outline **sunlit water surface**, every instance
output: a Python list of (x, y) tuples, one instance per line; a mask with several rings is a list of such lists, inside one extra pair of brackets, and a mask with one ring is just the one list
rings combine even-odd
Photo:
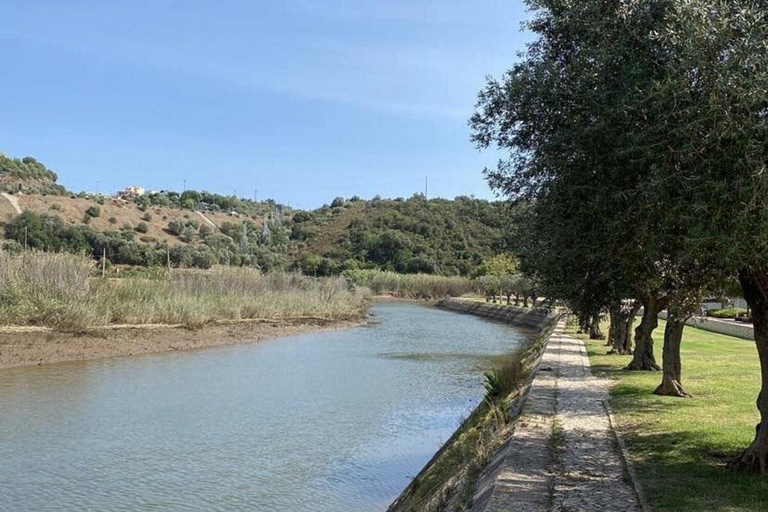
[(384, 510), (482, 398), (482, 372), (491, 356), (508, 353), (524, 335), (505, 325), (409, 303), (375, 304), (376, 324), (347, 330), (307, 334), (258, 343), (188, 352), (4, 370), (0, 372), (0, 511), (231, 511), (296, 512), (362, 512)]

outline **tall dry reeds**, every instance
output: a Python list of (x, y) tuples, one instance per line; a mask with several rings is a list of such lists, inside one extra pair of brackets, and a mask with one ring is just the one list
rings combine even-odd
[(90, 289), (88, 279), (92, 266), (90, 260), (79, 256), (68, 254), (30, 252), (16, 256), (0, 251), (0, 324), (47, 325), (65, 328), (74, 327), (88, 322), (99, 323), (98, 314), (89, 304), (90, 298)]
[(452, 296), (456, 298), (472, 291), (472, 282), (466, 278), (458, 276), (440, 276), (424, 274), (399, 274), (394, 272), (375, 270), (354, 270), (344, 272), (344, 276), (351, 280), (355, 284), (369, 288), (374, 295), (390, 294), (397, 297), (417, 299), (434, 299)]
[(363, 292), (350, 290), (346, 280), (339, 278), (315, 279), (293, 274), (262, 275), (254, 269), (238, 268), (223, 268), (205, 272), (174, 272), (155, 279), (135, 278), (113, 279), (89, 278), (94, 263), (87, 258), (68, 254), (30, 252), (17, 256), (0, 253), (0, 325), (43, 325), (63, 329), (77, 329), (114, 324), (178, 324), (196, 326), (221, 320), (262, 319), (280, 321), (327, 321), (358, 318), (365, 312), (365, 296)]

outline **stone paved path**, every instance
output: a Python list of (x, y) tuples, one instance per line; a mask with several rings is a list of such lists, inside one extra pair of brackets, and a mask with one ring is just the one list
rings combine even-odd
[(557, 421), (561, 429), (561, 444), (556, 461), (554, 479), (553, 510), (565, 512), (582, 511), (624, 511), (631, 512), (640, 510), (634, 490), (626, 479), (623, 465), (604, 404), (608, 397), (606, 382), (591, 375), (588, 358), (583, 342), (573, 337), (564, 335), (558, 330), (550, 340), (550, 348), (558, 351), (559, 359), (557, 374), (558, 397), (557, 402)]
[(563, 334), (562, 322), (552, 335), (541, 363), (541, 369), (533, 383), (528, 400), (514, 433), (492, 464), (490, 480), (476, 496), (476, 505), (471, 509), (487, 512), (582, 512), (640, 512), (637, 496), (627, 479), (604, 404), (608, 397), (605, 381), (592, 377), (583, 341)]

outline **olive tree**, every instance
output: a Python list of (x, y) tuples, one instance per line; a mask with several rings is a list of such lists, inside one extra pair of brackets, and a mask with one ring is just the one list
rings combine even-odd
[(679, 258), (694, 267), (705, 261), (711, 275), (722, 274), (722, 279), (738, 274), (746, 301), (753, 313), (755, 342), (761, 365), (761, 392), (756, 403), (762, 418), (753, 442), (734, 463), (739, 466), (768, 474), (768, 427), (768, 379), (768, 152), (768, 4), (751, 0), (678, 0), (669, 12), (667, 28), (653, 34), (665, 55), (662, 78), (641, 102), (652, 127), (650, 143), (670, 149), (654, 156), (649, 145), (648, 161), (654, 162), (648, 195), (663, 205), (685, 236), (679, 239), (681, 246)]

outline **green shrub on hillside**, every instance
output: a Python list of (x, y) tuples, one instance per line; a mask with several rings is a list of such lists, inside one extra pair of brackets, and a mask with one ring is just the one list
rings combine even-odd
[(65, 188), (57, 184), (57, 175), (32, 157), (26, 157), (21, 159), (13, 158), (0, 154), (0, 191), (11, 192), (17, 192), (58, 195), (65, 195), (67, 192)]

